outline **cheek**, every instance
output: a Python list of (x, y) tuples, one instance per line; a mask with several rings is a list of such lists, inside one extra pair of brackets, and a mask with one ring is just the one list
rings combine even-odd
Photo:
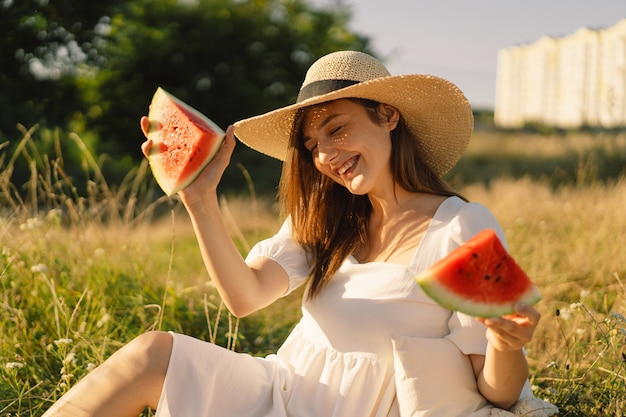
[(334, 135), (330, 140), (330, 142), (333, 146), (338, 147), (344, 147), (351, 144), (349, 139), (350, 137), (348, 132), (342, 132), (344, 133)]

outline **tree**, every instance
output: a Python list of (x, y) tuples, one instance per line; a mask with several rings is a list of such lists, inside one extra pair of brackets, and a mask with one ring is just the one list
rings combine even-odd
[(68, 114), (81, 109), (75, 86), (76, 75), (87, 66), (98, 65), (102, 57), (98, 48), (100, 20), (115, 5), (123, 2), (119, 0), (80, 2), (69, 0), (5, 0), (0, 3), (0, 106), (0, 143), (7, 139), (15, 139), (19, 133), (16, 129), (17, 122), (30, 128), (35, 122), (57, 126), (66, 124)]
[[(37, 123), (49, 128), (60, 128), (86, 138), (93, 152), (111, 157), (105, 167), (107, 178), (121, 178), (141, 157), (139, 145), (143, 139), (138, 121), (148, 110), (148, 105), (157, 86), (161, 86), (208, 116), (224, 128), (234, 121), (294, 102), (307, 67), (320, 56), (337, 49), (368, 50), (369, 39), (348, 30), (349, 10), (338, 2), (336, 6), (316, 9), (303, 0), (91, 0), (87, 3), (68, 0), (0, 0), (0, 52), (3, 56), (0, 74), (0, 145), (6, 137), (18, 142), (17, 122), (29, 127)], [(249, 150), (243, 145), (237, 147), (234, 159), (247, 169), (261, 192), (275, 187), (280, 163)], [(230, 190), (241, 190), (246, 184), (236, 165), (226, 173), (223, 185)]]
[[(367, 49), (367, 38), (350, 33), (347, 28), (349, 14), (346, 9), (314, 10), (302, 0), (257, 0), (251, 1), (217, 0), (182, 1), (172, 0), (140, 0), (125, 4), (111, 18), (105, 53), (107, 61), (93, 78), (85, 80), (82, 89), (88, 118), (84, 124), (99, 133), (103, 151), (114, 154), (128, 154), (139, 156), (139, 144), (143, 139), (138, 127), (138, 118), (147, 113), (150, 100), (157, 86), (161, 86), (208, 116), (223, 128), (237, 120), (294, 102), (307, 67), (318, 57), (336, 49)], [(243, 145), (237, 147), (235, 159), (249, 170), (257, 186), (264, 190), (275, 185), (278, 175), (279, 163), (248, 150)], [(226, 174), (224, 185), (230, 188), (241, 189), (245, 184), (241, 173)]]

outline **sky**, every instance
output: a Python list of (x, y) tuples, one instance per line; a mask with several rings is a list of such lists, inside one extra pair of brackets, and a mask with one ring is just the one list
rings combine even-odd
[(350, 30), (369, 37), (374, 51), (381, 57), (392, 74), (427, 73), (445, 78), (456, 84), (465, 94), (475, 109), (492, 109), (495, 101), (497, 56), (499, 50), (513, 46), (534, 43), (543, 36), (560, 37), (572, 34), (581, 28), (598, 29), (612, 27), (622, 19), (626, 19), (626, 0), (378, 0), (310, 0), (314, 6), (329, 6), (339, 2), (349, 7), (352, 12)]

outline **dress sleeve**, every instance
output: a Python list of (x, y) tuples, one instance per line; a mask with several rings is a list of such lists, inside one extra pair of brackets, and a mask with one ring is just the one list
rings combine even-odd
[(481, 231), (485, 229), (493, 229), (507, 251), (508, 249), (506, 238), (503, 230), (495, 217), (488, 208), (481, 204), (476, 202), (471, 202), (461, 206), (457, 213), (450, 221), (449, 248), (449, 252), (462, 244)]
[[(494, 216), (487, 207), (479, 203), (471, 202), (461, 206), (457, 213), (451, 220), (449, 231), (448, 248), (448, 253), (468, 240), (483, 229), (493, 229), (505, 248), (508, 248), (504, 231)], [(473, 317), (454, 311), (448, 323), (450, 334), (446, 337), (453, 341), (464, 354), (485, 354), (487, 345), (486, 335), (486, 327)]]
[(309, 258), (303, 248), (293, 240), (290, 221), (287, 219), (275, 235), (267, 239), (260, 241), (253, 246), (246, 258), (246, 262), (250, 262), (255, 259), (261, 257), (265, 257), (270, 259), (277, 263), (285, 270), (289, 277), (289, 287), (284, 295), (287, 295), (303, 284), (308, 278), (310, 269)]

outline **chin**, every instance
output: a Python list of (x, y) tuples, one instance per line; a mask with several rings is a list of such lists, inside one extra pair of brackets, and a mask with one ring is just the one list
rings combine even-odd
[(365, 195), (367, 194), (369, 190), (367, 190), (362, 187), (353, 187), (346, 185), (344, 185), (349, 192), (354, 195)]

